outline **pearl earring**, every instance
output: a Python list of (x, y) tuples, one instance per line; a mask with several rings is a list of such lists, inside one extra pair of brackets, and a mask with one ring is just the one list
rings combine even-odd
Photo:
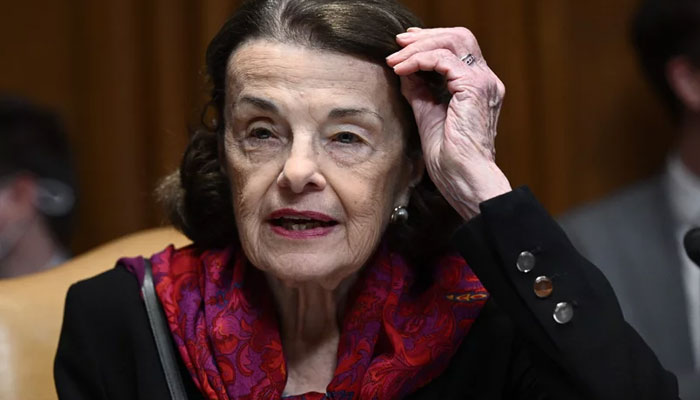
[(391, 215), (391, 222), (394, 223), (400, 222), (404, 223), (408, 220), (409, 214), (407, 209), (403, 206), (398, 206), (396, 207), (395, 207)]

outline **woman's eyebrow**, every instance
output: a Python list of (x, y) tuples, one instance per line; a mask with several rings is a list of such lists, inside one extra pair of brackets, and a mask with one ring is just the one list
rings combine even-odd
[(244, 96), (239, 99), (239, 103), (244, 103), (249, 104), (262, 110), (274, 113), (279, 113), (278, 107), (272, 102), (268, 100), (252, 96)]
[(383, 123), (384, 121), (383, 117), (377, 112), (367, 108), (335, 108), (329, 112), (328, 117), (330, 119), (337, 119), (350, 116), (360, 115), (364, 115), (368, 114), (378, 119)]

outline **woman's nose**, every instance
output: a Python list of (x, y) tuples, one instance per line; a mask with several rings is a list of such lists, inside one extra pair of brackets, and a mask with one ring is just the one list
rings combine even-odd
[(318, 164), (311, 150), (305, 151), (296, 151), (293, 149), (292, 153), (286, 161), (277, 181), (280, 186), (288, 188), (293, 192), (298, 194), (307, 191), (319, 191), (324, 189), (326, 184), (326, 180), (322, 173), (319, 171)]

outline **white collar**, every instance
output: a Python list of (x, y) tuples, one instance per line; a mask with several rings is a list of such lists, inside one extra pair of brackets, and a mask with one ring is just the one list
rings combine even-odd
[(692, 173), (683, 163), (677, 153), (673, 153), (667, 160), (667, 180), (670, 203), (673, 215), (677, 223), (684, 224), (700, 224), (700, 177)]

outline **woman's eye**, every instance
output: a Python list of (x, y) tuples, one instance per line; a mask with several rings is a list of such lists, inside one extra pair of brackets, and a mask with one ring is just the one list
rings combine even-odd
[(250, 136), (261, 140), (269, 139), (273, 136), (271, 131), (265, 128), (256, 128), (251, 131)]
[(349, 132), (341, 132), (334, 136), (333, 140), (344, 144), (350, 144), (355, 143), (360, 141), (360, 140), (359, 136), (353, 133)]

